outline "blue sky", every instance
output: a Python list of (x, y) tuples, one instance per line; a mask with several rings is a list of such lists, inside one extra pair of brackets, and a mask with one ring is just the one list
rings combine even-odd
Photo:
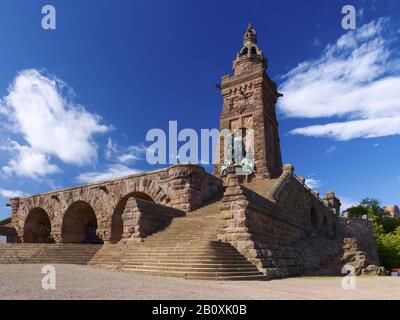
[[(333, 188), (347, 206), (366, 197), (378, 197), (384, 204), (399, 203), (400, 169), (398, 165), (400, 134), (399, 64), (400, 2), (390, 0), (366, 1), (253, 1), (245, 4), (241, 1), (172, 1), (91, 0), (45, 1), (3, 0), (0, 4), (0, 99), (0, 220), (11, 213), (5, 205), (11, 195), (37, 193), (99, 179), (158, 168), (146, 164), (143, 152), (149, 144), (145, 141), (146, 133), (153, 128), (168, 129), (168, 121), (177, 120), (179, 129), (218, 128), (222, 102), (219, 92), (213, 87), (223, 75), (231, 73), (232, 62), (242, 45), (241, 40), (248, 23), (252, 22), (258, 34), (260, 47), (269, 60), (269, 73), (285, 96), (278, 107), (283, 162), (294, 164), (298, 175), (306, 176), (309, 184), (322, 193)], [(357, 9), (357, 29), (349, 33), (341, 28), (341, 8), (352, 3)], [(44, 4), (53, 4), (57, 11), (57, 30), (44, 31), (41, 27), (41, 9)]]

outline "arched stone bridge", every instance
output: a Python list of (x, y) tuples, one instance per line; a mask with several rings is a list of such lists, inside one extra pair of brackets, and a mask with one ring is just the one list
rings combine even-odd
[(20, 242), (94, 243), (111, 242), (139, 238), (156, 230), (176, 216), (184, 215), (200, 207), (202, 203), (222, 188), (222, 181), (206, 172), (201, 166), (180, 164), (172, 166), (166, 169), (128, 176), (117, 179), (40, 194), (28, 197), (15, 198), (11, 199), (12, 219)]

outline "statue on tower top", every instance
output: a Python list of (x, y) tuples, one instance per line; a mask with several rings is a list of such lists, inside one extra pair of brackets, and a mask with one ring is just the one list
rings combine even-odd
[(251, 23), (249, 23), (247, 30), (244, 35), (243, 40), (243, 45), (245, 46), (249, 44), (257, 44), (257, 34)]

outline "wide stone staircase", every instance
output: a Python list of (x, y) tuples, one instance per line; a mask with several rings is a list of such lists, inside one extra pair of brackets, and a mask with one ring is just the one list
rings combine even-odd
[(171, 223), (162, 230), (147, 237), (141, 242), (133, 242), (101, 245), (75, 244), (0, 244), (0, 264), (27, 263), (80, 264), (86, 264), (125, 271), (136, 272), (153, 275), (181, 277), (189, 279), (230, 280), (264, 280), (265, 276), (230, 244), (217, 241), (219, 204), (221, 198), (220, 196), (213, 199), (206, 205), (187, 216), (174, 218)]
[(195, 211), (188, 216), (175, 218), (167, 228), (145, 238), (143, 242), (122, 244), (108, 245), (103, 246), (89, 264), (126, 271), (138, 272), (153, 275), (172, 276), (190, 279), (235, 280), (264, 280), (264, 275), (231, 245), (217, 241), (217, 217), (219, 210), (219, 199)]
[(0, 264), (32, 263), (77, 264), (86, 264), (93, 258), (102, 245), (67, 244), (0, 244)]

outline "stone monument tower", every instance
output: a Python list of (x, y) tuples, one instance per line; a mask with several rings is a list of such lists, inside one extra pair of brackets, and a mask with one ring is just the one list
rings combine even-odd
[[(243, 37), (243, 46), (233, 63), (234, 74), (222, 77), (219, 87), (223, 98), (223, 108), (220, 120), (220, 130), (229, 129), (234, 136), (238, 128), (245, 137), (247, 129), (253, 129), (254, 141), (254, 150), (248, 150), (242, 156), (251, 156), (254, 162), (257, 178), (274, 178), (282, 174), (282, 162), (275, 106), (280, 95), (277, 90), (277, 86), (270, 78), (267, 73), (268, 62), (257, 45), (257, 33), (250, 23)], [(215, 165), (214, 172), (217, 176), (221, 175), (221, 167), (227, 162), (224, 144), (228, 143), (223, 136), (220, 141), (219, 162)], [(232, 149), (236, 144), (232, 142)]]

